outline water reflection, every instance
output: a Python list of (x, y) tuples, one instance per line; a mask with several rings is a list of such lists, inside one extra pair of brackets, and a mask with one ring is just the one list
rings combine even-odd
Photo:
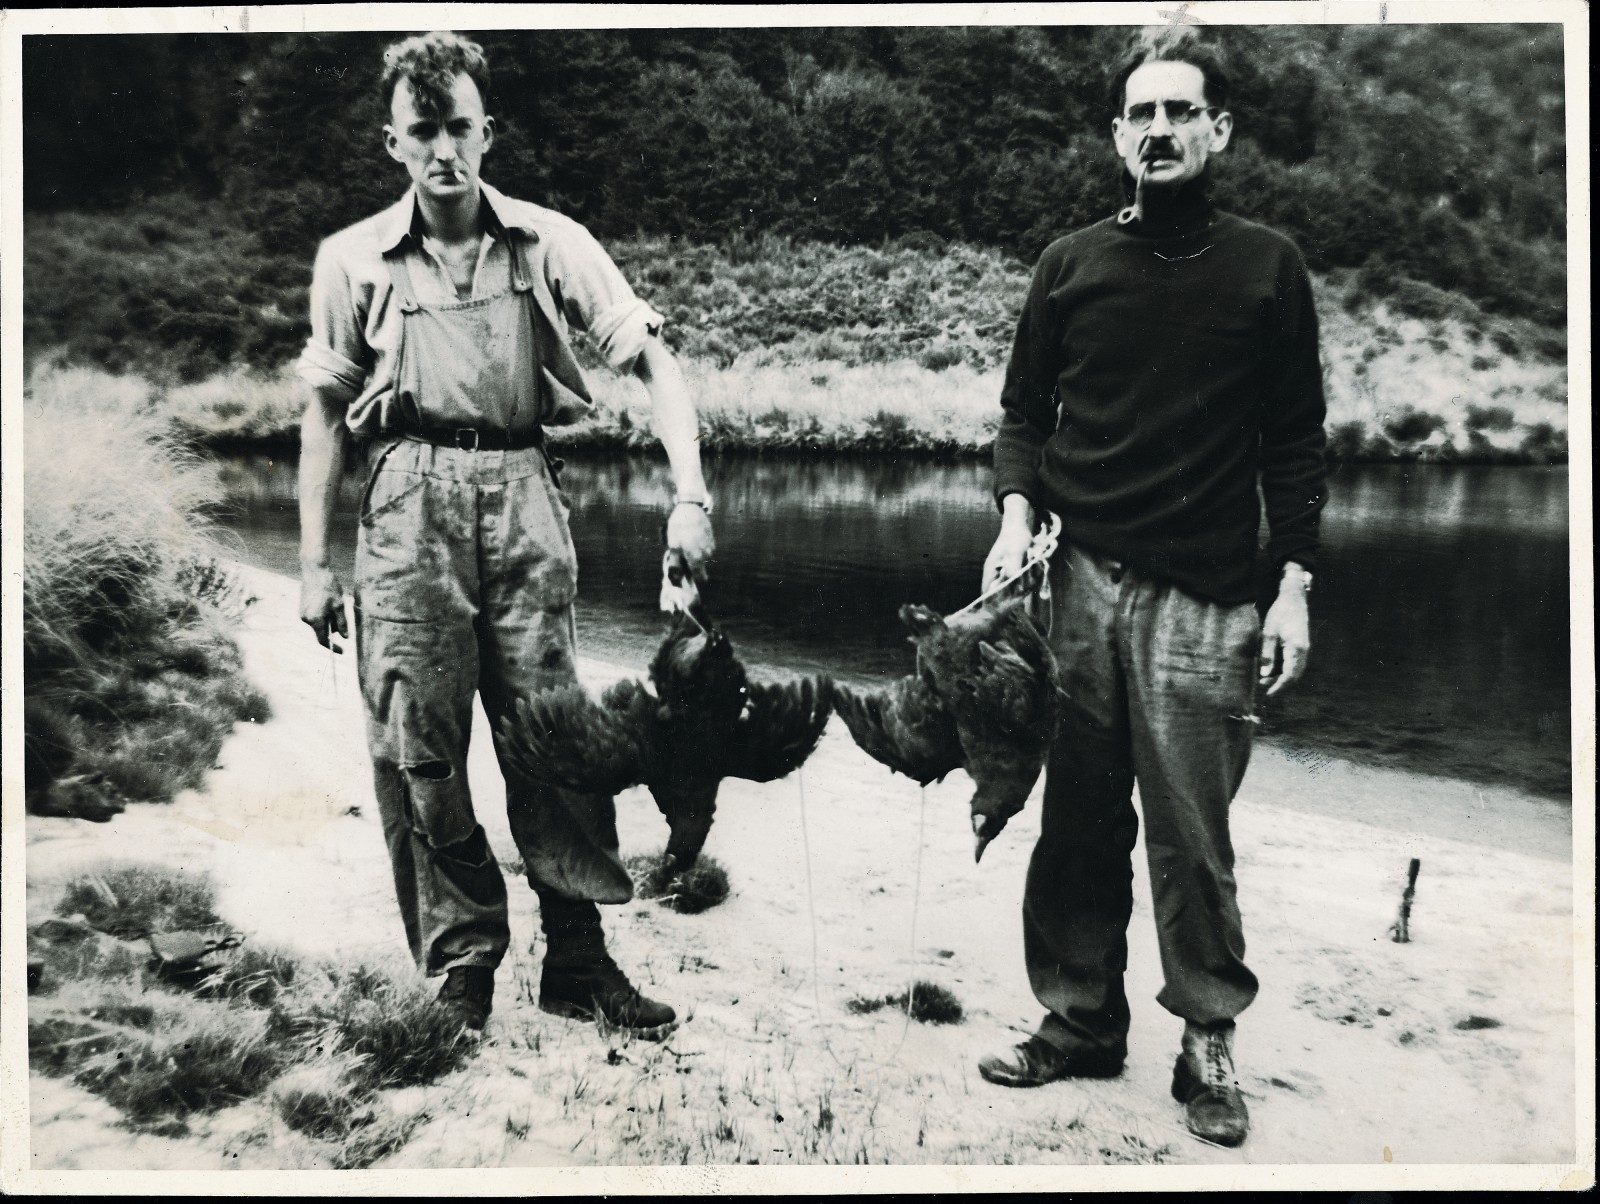
[[(1313, 662), (1304, 686), (1264, 708), (1266, 738), (1309, 744), (1371, 762), (1510, 783), (1561, 798), (1570, 790), (1566, 471), (1558, 470), (1350, 465), (1333, 473), (1314, 603)], [(883, 678), (907, 671), (912, 657), (894, 613), (905, 600), (950, 610), (970, 600), (997, 523), (986, 466), (848, 460), (806, 461), (738, 458), (713, 464), (719, 549), (708, 600), (749, 659), (796, 671), (826, 670), (850, 678)], [(581, 563), (579, 634), (586, 651), (641, 665), (660, 634), (655, 606), (662, 517), (672, 489), (663, 461), (573, 458), (563, 474)], [(242, 557), (283, 572), (298, 572), (293, 464), (254, 457), (225, 465), (234, 508), (226, 520)], [(347, 579), (353, 552), (357, 474), (342, 488), (336, 545)]]

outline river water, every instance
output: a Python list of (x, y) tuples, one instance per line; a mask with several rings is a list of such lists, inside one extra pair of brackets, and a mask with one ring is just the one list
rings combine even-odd
[[(1313, 653), (1308, 677), (1293, 691), (1262, 705), (1263, 737), (1361, 761), (1516, 786), (1548, 797), (1570, 799), (1570, 683), (1566, 469), (1387, 466), (1340, 466), (1331, 477), (1313, 605)], [(894, 613), (908, 600), (951, 611), (974, 597), (981, 563), (998, 527), (985, 465), (838, 459), (818, 461), (737, 457), (707, 466), (716, 496), (718, 550), (707, 602), (748, 662), (861, 680), (908, 672), (913, 657)], [(561, 481), (570, 498), (580, 566), (579, 635), (584, 652), (642, 667), (659, 638), (660, 527), (671, 485), (662, 460), (636, 457), (571, 458)], [(289, 574), (298, 573), (295, 464), (281, 459), (240, 456), (222, 464), (231, 502), (223, 518), (225, 536), (245, 561)], [(358, 477), (354, 472), (342, 491), (335, 546), (347, 584), (353, 556)]]

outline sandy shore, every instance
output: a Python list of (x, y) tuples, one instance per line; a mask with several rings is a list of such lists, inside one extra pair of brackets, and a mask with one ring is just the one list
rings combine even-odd
[[(975, 1072), (979, 1055), (1017, 1040), (1040, 1016), (1023, 972), (1019, 910), (1024, 870), (1039, 818), (1032, 804), (973, 866), (962, 774), (925, 793), (870, 761), (836, 722), (802, 775), (765, 786), (728, 781), (707, 851), (729, 869), (734, 896), (702, 916), (682, 916), (643, 900), (606, 911), (615, 954), (640, 983), (689, 1017), (667, 1046), (626, 1045), (539, 1012), (528, 996), (537, 974), (533, 893), (512, 884), (513, 949), (484, 1046), (470, 1067), (432, 1086), (393, 1093), (392, 1107), (423, 1117), (413, 1139), (381, 1167), (507, 1167), (740, 1162), (1320, 1164), (1550, 1163), (1549, 1183), (1594, 1144), (1577, 1133), (1571, 811), (1515, 792), (1260, 749), (1235, 809), (1241, 904), (1262, 995), (1240, 1022), (1237, 1057), (1255, 1128), (1244, 1148), (1228, 1152), (1190, 1139), (1166, 1090), (1182, 1024), (1154, 1003), (1160, 975), (1141, 852), (1130, 944), (1133, 1027), (1128, 1068), (1120, 1079), (1015, 1092), (986, 1085)], [(105, 825), (27, 817), (29, 918), (51, 905), (52, 886), (77, 867), (112, 856), (211, 870), (220, 886), (220, 911), (253, 940), (338, 958), (403, 956), (402, 937), (368, 778), (353, 655), (326, 654), (295, 619), (294, 582), (244, 569), (255, 595), (241, 638), (251, 676), (272, 697), (274, 719), (234, 734), (207, 786), (166, 806), (137, 806)], [(220, 1113), (182, 1140), (131, 1134), (106, 1105), (69, 1084), (33, 1076), (31, 1132), (34, 1169), (307, 1168), (313, 1156), (251, 1103)], [(948, 986), (967, 1010), (964, 1024), (924, 1028), (891, 1009), (855, 1016), (843, 1006), (851, 997), (903, 990), (911, 976)], [(481, 817), (502, 856), (514, 853), (481, 712), (470, 766)], [(635, 789), (617, 800), (624, 854), (660, 848), (666, 829), (645, 792)], [(1387, 940), (1410, 856), (1423, 862), (1409, 945)], [(641, 669), (584, 661), (581, 672), (594, 685)]]

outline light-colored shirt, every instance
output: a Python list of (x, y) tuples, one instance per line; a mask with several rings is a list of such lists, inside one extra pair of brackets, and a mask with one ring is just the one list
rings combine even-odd
[[(410, 191), (396, 204), (323, 240), (317, 255), (310, 294), (311, 335), (295, 367), (300, 378), (348, 403), (347, 424), (356, 435), (375, 435), (384, 429), (394, 396), (394, 376), (402, 316), (384, 254), (402, 246), (418, 303), (425, 306), (453, 304), (461, 300), (446, 265), (423, 244), (415, 191)], [(630, 368), (651, 337), (659, 333), (665, 318), (636, 295), (607, 253), (581, 224), (552, 210), (508, 197), (483, 183), (484, 230), (474, 271), (471, 300), (493, 296), (509, 289), (511, 265), (506, 226), (517, 230), (533, 279), (534, 297), (565, 344), (569, 326), (586, 332), (606, 362), (619, 372)]]

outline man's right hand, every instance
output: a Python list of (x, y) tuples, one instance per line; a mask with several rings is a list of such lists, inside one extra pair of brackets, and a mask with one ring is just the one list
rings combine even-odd
[(1028, 523), (1015, 521), (1009, 515), (1003, 522), (999, 535), (984, 563), (980, 592), (985, 592), (1006, 578), (1021, 572), (1033, 536)]
[(314, 632), (319, 643), (333, 652), (342, 654), (344, 648), (330, 641), (332, 633), (348, 639), (348, 627), (344, 608), (343, 587), (330, 567), (302, 565), (300, 617)]

